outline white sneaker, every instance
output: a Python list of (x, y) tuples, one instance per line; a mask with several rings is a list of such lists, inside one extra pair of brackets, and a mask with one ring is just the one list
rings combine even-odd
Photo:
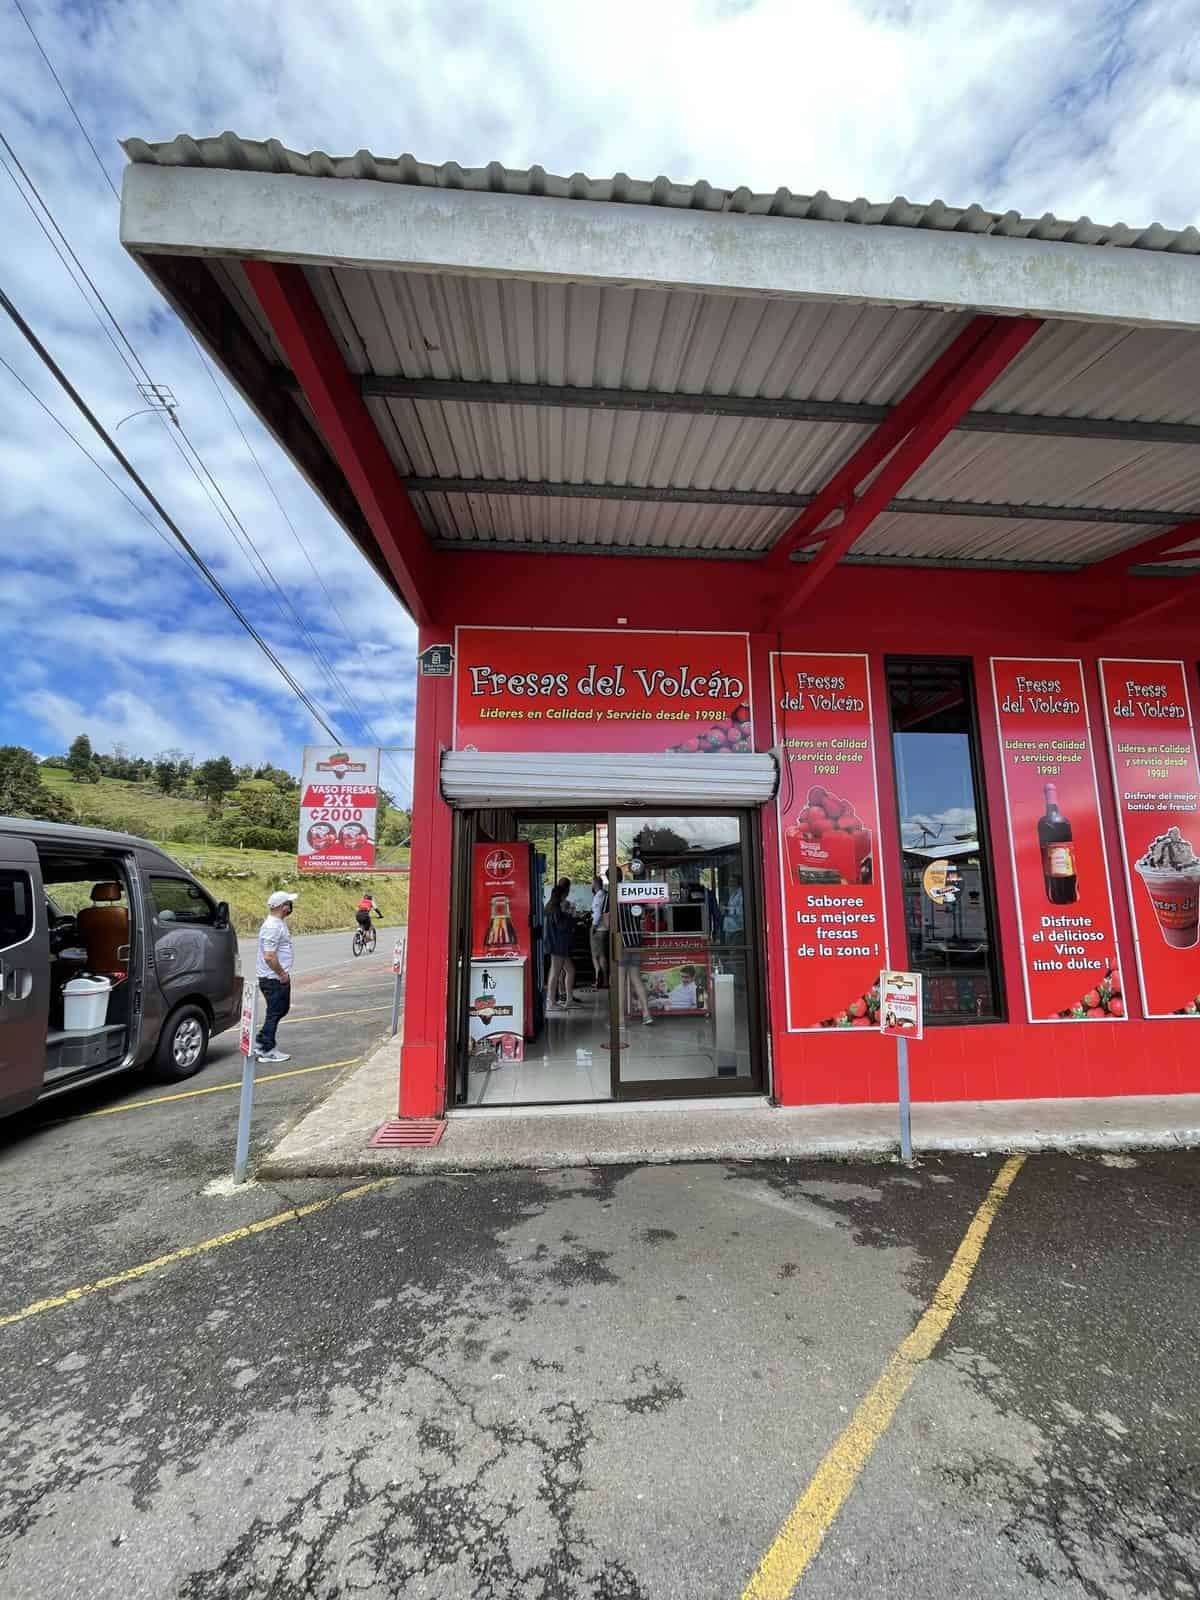
[(273, 1064), (282, 1063), (291, 1059), (290, 1055), (275, 1049), (268, 1052), (264, 1052), (260, 1050), (257, 1054), (258, 1061)]
[(654, 1018), (647, 1012), (643, 1016), (643, 1025), (648, 1026), (653, 1025)]

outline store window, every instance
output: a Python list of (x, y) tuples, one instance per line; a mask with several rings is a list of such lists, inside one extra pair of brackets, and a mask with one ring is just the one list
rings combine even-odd
[(902, 856), (905, 923), (910, 967), (924, 974), (926, 1020), (934, 1025), (996, 1020), (1004, 1016), (998, 957), (992, 868), (978, 752), (971, 670), (966, 661), (934, 658), (902, 658), (887, 662), (888, 696)]

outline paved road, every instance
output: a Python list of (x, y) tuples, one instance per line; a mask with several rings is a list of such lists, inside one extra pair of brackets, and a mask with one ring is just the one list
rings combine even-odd
[[(298, 934), (293, 939), (296, 969), (301, 975), (340, 966), (356, 966), (382, 972), (390, 971), (393, 948), (397, 937), (406, 931), (404, 927), (377, 925), (378, 940), (375, 953), (355, 958), (352, 949), (353, 930), (314, 934)], [(256, 937), (239, 938), (243, 970), (247, 974), (253, 974), (256, 949)]]
[[(799, 1596), (956, 1600), (972, 1596), (1102, 1600), (1200, 1593), (1200, 1392), (1194, 1379), (1200, 1190), (1195, 1156), (1028, 1160), (997, 1213), (969, 1283), (957, 1251), (1001, 1163), (967, 1159), (898, 1167), (757, 1163), (394, 1180), (320, 1207), (339, 1187), (303, 1182), (224, 1196), (205, 1191), (228, 1164), (236, 1095), (221, 1093), (102, 1117), (9, 1128), (0, 1158), (4, 1262), (0, 1323), (6, 1394), (0, 1421), (0, 1592), (26, 1600), (456, 1598), (736, 1599), (836, 1439), (850, 1438), (841, 1465), (853, 1491), (799, 1580)], [(915, 1370), (894, 1358), (953, 1262), (962, 1305), (936, 1351)], [(880, 1377), (916, 1371), (873, 1450), (854, 1409)], [(365, 1023), (288, 1023), (297, 1062), (366, 1040)], [(262, 1130), (294, 1113), (314, 1080), (300, 1077), (264, 1087)], [(206, 1241), (212, 1246), (66, 1302), (63, 1293)], [(339, 1008), (355, 978), (332, 975), (339, 989), (304, 991), (300, 1009), (313, 1017)]]

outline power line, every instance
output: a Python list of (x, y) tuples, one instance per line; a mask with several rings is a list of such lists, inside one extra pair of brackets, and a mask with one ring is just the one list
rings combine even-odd
[(21, 17), (84, 138), (110, 190), (119, 204), (119, 195), (114, 184), (65, 87), (22, 5), (20, 0), (13, 0), (14, 5)]
[(0, 355), (0, 364), (29, 396), (93, 465), (182, 564), (187, 567), (187, 558), (168, 536), (99, 461), (4, 357)]
[[(174, 428), (186, 445), (186, 450), (175, 433), (168, 431), (174, 445), (233, 539), (241, 548), (252, 570), (268, 594), (274, 591), (275, 602), (285, 623), (297, 626), (335, 695), (343, 700), (351, 713), (377, 744), (382, 742), (316, 641), (298, 610), (279, 584), (221, 487), (209, 469), (173, 410), (166, 408)], [(9, 177), (89, 309), (93, 314), (139, 389), (143, 386), (130, 362), (103, 321), (72, 268), (71, 262), (87, 284), (144, 378), (146, 388), (155, 392), (157, 387), (139, 354), (81, 260), (47, 202), (4, 134), (0, 132), (0, 141), (37, 203), (37, 207), (21, 187), (8, 164), (0, 157)], [(214, 378), (209, 374), (249, 449), (249, 443)], [(292, 523), (287, 519), (294, 537), (300, 542)], [(328, 591), (313, 568), (328, 598)], [(161, 417), (163, 407), (153, 407)], [(196, 346), (203, 366), (209, 370)], [(261, 472), (261, 464), (250, 452)], [(311, 557), (304, 551), (311, 567)], [(45, 221), (37, 208), (45, 213)]]
[(215, 574), (175, 522), (74, 386), (1, 286), (0, 305), (53, 376), (207, 581), (209, 585), (240, 623), (323, 730), (336, 742), (343, 742), (314, 702), (227, 592)]
[[(209, 375), (244, 441), (249, 452), (285, 519), (297, 543), (313, 571), (335, 614), (341, 623), (351, 650), (355, 647), (352, 633), (342, 616), (302, 541), (264, 469), (259, 461), (217, 380), (209, 368), (190, 329), (187, 331), (198, 356)], [(40, 54), (89, 149), (113, 198), (120, 204), (120, 195), (92, 139), (87, 130), (63, 81), (60, 77), (49, 55), (31, 22), (20, 0), (13, 0), (14, 5)], [(143, 373), (147, 384), (152, 394), (157, 394), (157, 388), (116, 318), (99, 292), (57, 223), (49, 207), (42, 198), (36, 186), (30, 179), (5, 138), (4, 143), (23, 176), (45, 211), (50, 221), (58, 233), (89, 284), (106, 313)], [(317, 657), (335, 689), (335, 693), (339, 692), (363, 728), (379, 746), (382, 742), (357, 703), (349, 693), (322, 653), (301, 619), (298, 611), (292, 606), (293, 613), (309, 643), (310, 647)], [(210, 472), (188, 437), (173, 409), (166, 407), (171, 421), (183, 436), (200, 466), (234, 517), (261, 562), (262, 558), (252, 540), (242, 525)], [(409, 786), (409, 780), (396, 765), (395, 769), (400, 776), (402, 784)], [(180, 442), (172, 435), (177, 448)], [(276, 587), (282, 597), (283, 593), (276, 582)], [(162, 416), (162, 411), (156, 406), (154, 409)], [(36, 212), (34, 212), (35, 218), (41, 224)], [(17, 180), (13, 179), (15, 185)]]

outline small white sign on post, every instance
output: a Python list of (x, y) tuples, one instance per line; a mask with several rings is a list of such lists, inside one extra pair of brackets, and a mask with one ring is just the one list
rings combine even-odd
[(254, 1049), (254, 1040), (257, 987), (254, 982), (243, 981), (243, 1000), (242, 1004), (239, 1049), (244, 1056), (250, 1056)]
[(900, 1142), (902, 1159), (907, 1162), (912, 1160), (911, 1127), (911, 1105), (908, 1058), (909, 1039), (921, 1039), (923, 1034), (923, 996), (922, 975), (917, 972), (900, 972), (885, 970), (880, 973), (878, 1018), (880, 1033), (897, 1041), (898, 1094), (900, 1125)]
[(906, 1039), (920, 1039), (923, 1035), (923, 1018), (921, 974), (914, 972), (898, 972), (884, 970), (880, 975), (879, 1021), (880, 1031), (887, 1036)]

